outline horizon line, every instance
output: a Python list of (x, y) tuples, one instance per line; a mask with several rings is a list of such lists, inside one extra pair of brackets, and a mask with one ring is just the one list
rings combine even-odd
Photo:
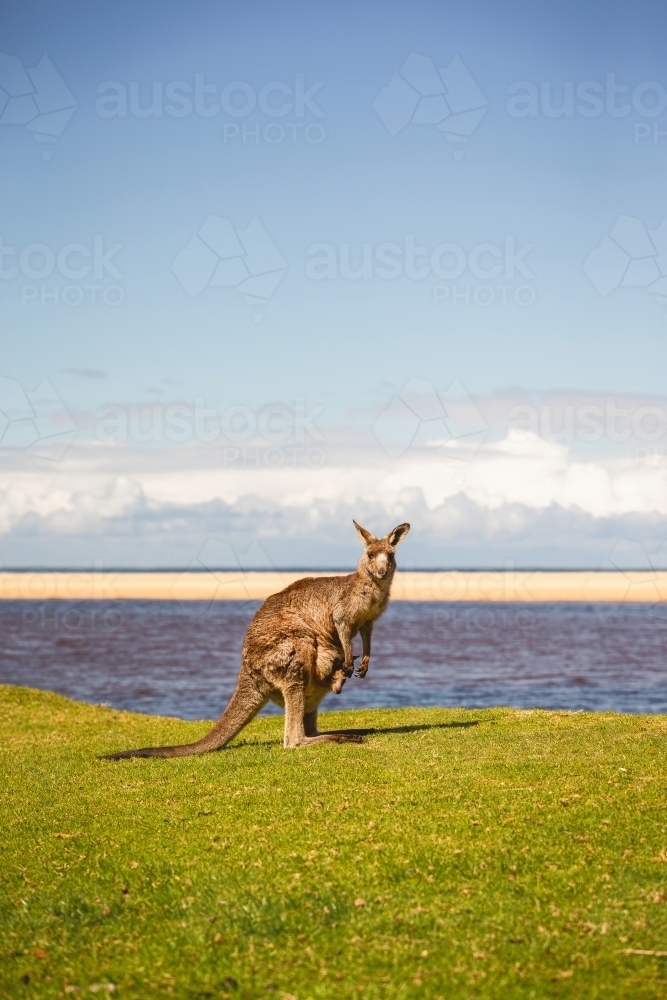
[[(24, 567), (0, 567), (0, 575), (5, 573), (179, 573), (205, 574), (210, 573), (293, 573), (297, 572), (310, 573), (354, 573), (357, 567), (333, 566), (284, 566), (268, 568), (194, 567), (173, 566), (169, 567), (129, 567), (125, 566), (93, 567), (32, 566)], [(487, 572), (553, 573), (604, 572), (641, 572), (652, 573), (664, 571), (659, 568), (632, 566), (620, 568), (615, 567), (607, 568), (596, 566), (571, 567), (533, 566), (450, 566), (397, 568), (396, 573)]]

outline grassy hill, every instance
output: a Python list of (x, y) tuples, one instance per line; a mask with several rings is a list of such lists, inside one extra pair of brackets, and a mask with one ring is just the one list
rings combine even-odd
[(94, 755), (136, 745), (194, 740), (207, 726), (81, 704), (31, 689), (0, 687), (1, 768), (0, 997), (110, 996), (124, 997), (345, 998), (651, 998), (667, 996), (667, 814), (665, 810), (667, 718), (536, 711), (382, 710), (324, 715), (322, 729), (358, 724), (376, 729), (365, 745), (326, 745), (291, 752), (281, 748), (282, 718), (258, 719), (225, 751), (197, 758), (101, 762)]

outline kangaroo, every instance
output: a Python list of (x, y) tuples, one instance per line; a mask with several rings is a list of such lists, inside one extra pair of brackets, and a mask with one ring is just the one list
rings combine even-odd
[(408, 533), (410, 525), (403, 522), (379, 540), (353, 520), (364, 547), (356, 572), (342, 577), (303, 578), (268, 598), (254, 616), (244, 640), (241, 666), (236, 688), (226, 709), (210, 731), (196, 743), (121, 751), (102, 757), (113, 760), (134, 757), (181, 757), (221, 749), (247, 725), (269, 700), (285, 708), (284, 747), (294, 748), (327, 742), (364, 742), (361, 731), (348, 730), (320, 733), (317, 727), (318, 705), (330, 691), (339, 694), (346, 679), (354, 673), (352, 638), (360, 632), (362, 640), (362, 658), (357, 670), (358, 676), (365, 677), (369, 666), (373, 623), (387, 608), (395, 567), (395, 548)]

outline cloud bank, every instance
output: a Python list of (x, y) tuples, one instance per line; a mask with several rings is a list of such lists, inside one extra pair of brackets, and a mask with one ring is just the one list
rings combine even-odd
[[(630, 545), (633, 561), (662, 560), (667, 536), (667, 459), (660, 450), (654, 414), (643, 420), (644, 435), (625, 438), (618, 425), (589, 442), (576, 431), (583, 404), (571, 406), (575, 421), (568, 432), (567, 405), (559, 411), (560, 430), (545, 432), (542, 407), (533, 407), (537, 421), (514, 400), (479, 402), (473, 432), (443, 433), (439, 416), (424, 421), (401, 453), (381, 441), (370, 426), (322, 431), (314, 447), (293, 447), (288, 440), (278, 445), (256, 437), (231, 446), (229, 441), (148, 442), (78, 439), (58, 463), (40, 463), (21, 451), (3, 450), (0, 480), (0, 554), (4, 566), (89, 566), (96, 560), (106, 566), (190, 566), (209, 538), (225, 538), (240, 555), (258, 547), (273, 566), (350, 566), (357, 558), (357, 543), (351, 528), (352, 516), (382, 533), (402, 519), (413, 523), (413, 531), (401, 554), (403, 564), (415, 567), (473, 566), (600, 566), (621, 543)], [(479, 413), (487, 430), (480, 432)]]

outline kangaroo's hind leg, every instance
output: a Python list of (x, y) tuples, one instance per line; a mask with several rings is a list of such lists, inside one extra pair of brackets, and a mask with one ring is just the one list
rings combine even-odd
[[(306, 732), (305, 698), (302, 684), (295, 683), (283, 691), (285, 706), (285, 725), (284, 746), (288, 748), (294, 748), (329, 742), (363, 742), (363, 736), (355, 733), (316, 733), (310, 736)], [(311, 731), (314, 725), (316, 729), (316, 711), (308, 713), (308, 727)]]
[(361, 738), (374, 732), (374, 729), (355, 729), (330, 731), (322, 733), (318, 728), (318, 708), (304, 714), (304, 731), (306, 736), (339, 736), (357, 737)]
[(304, 713), (304, 734), (307, 736), (314, 736), (319, 735), (317, 719), (318, 717), (318, 710), (317, 708), (309, 712)]

